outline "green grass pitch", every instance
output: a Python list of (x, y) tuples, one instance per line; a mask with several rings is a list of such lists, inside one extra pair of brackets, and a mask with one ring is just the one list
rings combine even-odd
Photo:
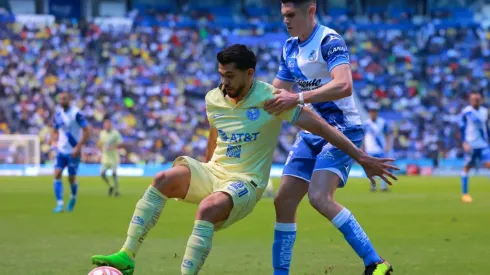
[[(490, 180), (486, 178), (470, 178), (470, 188), (474, 201), (471, 205), (460, 203), (459, 178), (403, 177), (394, 187), (391, 193), (369, 193), (369, 183), (363, 179), (351, 179), (347, 187), (337, 193), (337, 199), (352, 211), (367, 232), (379, 253), (394, 265), (395, 274), (407, 275), (488, 274), (490, 267)], [(97, 178), (81, 178), (78, 204), (74, 213), (52, 214), (54, 200), (51, 177), (0, 177), (0, 274), (44, 275), (63, 274), (87, 274), (93, 268), (89, 260), (91, 255), (116, 252), (124, 242), (126, 231), (136, 203), (150, 182), (150, 178), (121, 178), (122, 197), (118, 198), (106, 197), (106, 186)], [(261, 275), (272, 274), (271, 263), (271, 244), (273, 235), (274, 213), (272, 199), (264, 198), (248, 218), (215, 235), (212, 251), (201, 273), (205, 275)], [(304, 199), (298, 214), (298, 237), (293, 256), (292, 275), (328, 274), (345, 275), (360, 275), (363, 270), (362, 263), (333, 226), (312, 209), (308, 202)], [(187, 240), (192, 228), (196, 206), (179, 202), (171, 201), (167, 205), (158, 225), (150, 233), (138, 255), (135, 274), (179, 274), (181, 261)], [(65, 198), (68, 198), (68, 187), (65, 183)]]

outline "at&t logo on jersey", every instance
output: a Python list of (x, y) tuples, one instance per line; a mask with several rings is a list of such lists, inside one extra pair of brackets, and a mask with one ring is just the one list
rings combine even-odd
[(218, 133), (220, 137), (221, 140), (225, 142), (235, 143), (240, 142), (244, 142), (248, 143), (249, 142), (256, 141), (258, 136), (260, 135), (260, 132), (252, 133), (234, 133), (228, 134), (222, 130), (218, 129)]

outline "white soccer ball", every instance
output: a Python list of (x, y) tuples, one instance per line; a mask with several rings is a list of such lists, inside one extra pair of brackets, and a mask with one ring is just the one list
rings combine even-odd
[(92, 270), (88, 275), (124, 275), (117, 269), (112, 267), (106, 266), (101, 266), (103, 267), (98, 267)]

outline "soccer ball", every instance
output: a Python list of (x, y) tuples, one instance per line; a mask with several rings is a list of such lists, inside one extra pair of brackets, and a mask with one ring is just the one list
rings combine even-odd
[(111, 267), (105, 266), (101, 266), (103, 267), (98, 267), (92, 270), (88, 275), (123, 275), (118, 269)]

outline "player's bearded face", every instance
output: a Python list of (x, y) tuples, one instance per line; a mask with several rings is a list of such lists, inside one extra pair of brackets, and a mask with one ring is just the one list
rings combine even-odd
[(61, 95), (60, 93), (59, 101), (60, 105), (64, 108), (68, 108), (70, 104), (70, 100), (68, 94), (64, 93), (62, 93)]
[(470, 104), (475, 108), (479, 108), (481, 105), (482, 101), (482, 97), (480, 95), (476, 94), (472, 94), (470, 97)]
[(219, 72), (221, 76), (221, 83), (229, 98), (238, 98), (242, 96), (246, 92), (246, 88), (249, 77), (247, 71), (243, 71), (235, 68), (234, 64), (230, 64), (224, 65), (219, 64)]

